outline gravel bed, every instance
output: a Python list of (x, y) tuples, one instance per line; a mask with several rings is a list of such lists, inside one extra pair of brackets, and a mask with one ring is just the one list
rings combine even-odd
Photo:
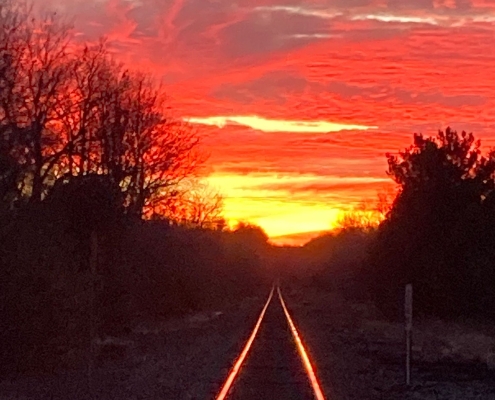
[(107, 358), (96, 366), (93, 376), (93, 395), (89, 390), (86, 370), (64, 371), (48, 376), (40, 376), (0, 382), (0, 399), (65, 399), (83, 400), (88, 399), (129, 399), (206, 400), (214, 397), (248, 337), (265, 300), (261, 297), (248, 299), (240, 304), (218, 312), (197, 314), (172, 321), (167, 321), (155, 326), (141, 326), (127, 337), (118, 339), (107, 338), (107, 347), (125, 353), (113, 355), (120, 359), (112, 360)]
[(365, 400), (369, 399), (392, 400), (427, 399), (438, 400), (469, 400), (474, 399), (495, 400), (495, 373), (487, 367), (487, 358), (495, 345), (493, 327), (463, 323), (454, 324), (437, 321), (424, 321), (415, 324), (413, 332), (414, 343), (412, 378), (411, 387), (405, 387), (405, 345), (403, 324), (386, 322), (371, 304), (359, 304), (346, 300), (337, 292), (326, 292), (313, 288), (296, 289), (288, 288), (282, 292), (312, 359), (323, 390), (329, 400)]

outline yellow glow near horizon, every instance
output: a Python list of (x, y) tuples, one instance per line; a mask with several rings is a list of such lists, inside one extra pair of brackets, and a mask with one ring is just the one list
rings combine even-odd
[(254, 115), (250, 116), (216, 116), (200, 118), (196, 117), (184, 118), (191, 123), (215, 126), (222, 128), (228, 125), (236, 124), (245, 126), (257, 130), (265, 132), (279, 132), (302, 133), (319, 133), (338, 132), (344, 130), (361, 130), (376, 129), (378, 126), (371, 126), (337, 123), (319, 120), (313, 121), (288, 120), (274, 119), (270, 119)]
[[(224, 201), (224, 214), (229, 223), (232, 227), (241, 222), (248, 222), (260, 226), (270, 238), (275, 238), (281, 236), (303, 233), (307, 233), (319, 231), (326, 231), (334, 227), (342, 211), (340, 207), (330, 207), (328, 208), (309, 206), (280, 201), (260, 202), (258, 203), (254, 200), (245, 199), (247, 200), (234, 199), (226, 197)], [(259, 208), (263, 207), (264, 214), (269, 214), (269, 216), (258, 216)]]
[[(308, 233), (319, 231), (327, 231), (333, 228), (346, 206), (338, 203), (332, 204), (319, 202), (313, 199), (294, 198), (290, 193), (286, 193), (282, 190), (269, 190), (270, 185), (284, 182), (297, 184), (298, 183), (317, 182), (322, 177), (312, 176), (287, 176), (249, 175), (245, 176), (214, 174), (208, 178), (209, 184), (219, 189), (224, 196), (224, 215), (231, 227), (241, 221), (249, 222), (262, 227), (270, 238), (295, 234)], [(361, 181), (368, 178), (355, 178), (348, 179)], [(266, 187), (264, 190), (260, 186)]]
[[(317, 209), (313, 209), (309, 207), (294, 206), (289, 204), (286, 209), (288, 213), (271, 217), (256, 218), (252, 222), (262, 227), (271, 238), (275, 237), (300, 233), (307, 233), (319, 231), (326, 231), (333, 228), (336, 221), (337, 221), (342, 210), (339, 208)], [(275, 206), (274, 209), (279, 209), (280, 206)]]

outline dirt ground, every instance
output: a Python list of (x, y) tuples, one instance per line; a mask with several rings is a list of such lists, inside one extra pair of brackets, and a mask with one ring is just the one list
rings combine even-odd
[(405, 336), (403, 324), (387, 322), (370, 303), (359, 303), (348, 300), (337, 290), (329, 291), (313, 288), (290, 288), (283, 290), (289, 307), (315, 365), (324, 392), (328, 399), (336, 400), (359, 399), (401, 400), (418, 399), (446, 400), (495, 399), (495, 371), (489, 369), (488, 365), (493, 362), (492, 352), (495, 344), (495, 327), (479, 323), (450, 323), (432, 320), (413, 321), (413, 354), (411, 387), (405, 386)]
[(89, 389), (86, 368), (69, 371), (60, 371), (50, 375), (26, 377), (21, 379), (6, 379), (0, 382), (0, 400), (45, 400), (84, 400), (88, 399), (109, 400), (157, 399), (178, 400), (202, 400), (214, 398), (249, 335), (266, 298), (245, 299), (241, 304), (236, 304), (222, 310), (196, 314), (158, 324), (139, 326), (125, 338), (106, 338), (99, 343), (100, 352), (106, 352), (95, 366), (93, 377), (93, 394)]
[[(414, 321), (413, 332), (412, 386), (405, 387), (405, 352), (404, 329), (403, 324), (387, 322), (371, 304), (347, 300), (338, 290), (326, 291), (312, 287), (282, 287), (282, 292), (315, 367), (322, 388), (327, 398), (333, 400), (408, 400), (415, 399), (448, 400), (495, 399), (495, 373), (487, 367), (495, 362), (493, 355), (495, 329), (487, 324), (467, 322), (450, 323), (432, 320)], [(29, 399), (79, 400), (94, 399), (136, 399), (205, 400), (214, 398), (246, 340), (266, 299), (259, 296), (222, 310), (198, 314), (149, 326), (139, 326), (127, 337), (118, 339), (108, 338), (99, 346), (110, 351), (97, 363), (93, 376), (93, 395), (89, 391), (86, 369), (63, 371), (48, 375), (17, 379), (7, 379), (0, 382), (0, 400)]]

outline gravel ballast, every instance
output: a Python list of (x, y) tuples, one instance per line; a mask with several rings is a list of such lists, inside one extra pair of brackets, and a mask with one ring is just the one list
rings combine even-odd
[(115, 360), (107, 358), (96, 365), (93, 377), (93, 396), (88, 389), (87, 369), (83, 368), (71, 371), (60, 371), (55, 374), (18, 379), (5, 379), (0, 384), (0, 399), (61, 399), (83, 400), (88, 399), (131, 399), (204, 400), (214, 398), (239, 353), (250, 334), (265, 300), (262, 296), (245, 300), (241, 303), (216, 312), (200, 313), (150, 326), (140, 326), (125, 338), (107, 338), (103, 341), (107, 348), (121, 349), (125, 353)]
[(365, 400), (370, 399), (391, 400), (428, 399), (437, 400), (457, 399), (469, 400), (474, 399), (495, 400), (495, 373), (487, 368), (487, 357), (495, 344), (492, 328), (488, 325), (458, 324), (430, 320), (416, 321), (413, 330), (413, 351), (412, 381), (410, 387), (405, 387), (405, 345), (404, 326), (399, 323), (386, 322), (370, 303), (359, 303), (346, 299), (337, 291), (330, 292), (314, 288), (298, 288), (290, 287), (283, 291), (287, 304), (313, 361), (324, 392), (329, 400)]
[[(413, 331), (413, 355), (412, 386), (406, 387), (404, 383), (404, 328), (402, 324), (387, 322), (371, 304), (348, 300), (338, 291), (330, 292), (315, 288), (282, 287), (282, 293), (315, 368), (323, 391), (329, 400), (410, 400), (414, 399), (437, 400), (457, 399), (470, 400), (495, 400), (495, 379), (493, 371), (488, 368), (494, 343), (495, 333), (490, 325), (446, 322), (431, 320), (415, 321)], [(12, 399), (72, 399), (76, 400), (97, 399), (131, 399), (206, 400), (214, 398), (250, 334), (266, 298), (260, 296), (215, 312), (200, 313), (148, 326), (141, 325), (125, 338), (105, 338), (100, 344), (101, 348), (123, 349), (124, 353), (113, 360), (108, 356), (97, 364), (93, 376), (93, 395), (88, 389), (86, 369), (60, 371), (55, 374), (18, 379), (6, 379), (0, 383), (0, 400)]]

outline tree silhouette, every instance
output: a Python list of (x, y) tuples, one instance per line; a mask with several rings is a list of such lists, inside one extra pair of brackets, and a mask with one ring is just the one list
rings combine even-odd
[(98, 336), (125, 335), (138, 324), (158, 324), (164, 318), (193, 311), (216, 308), (257, 293), (266, 281), (260, 273), (267, 250), (267, 237), (260, 228), (245, 227), (234, 232), (227, 229), (222, 215), (223, 197), (201, 180), (206, 176), (205, 158), (199, 148), (201, 135), (182, 120), (170, 117), (163, 88), (151, 75), (129, 70), (114, 60), (105, 42), (82, 46), (71, 40), (71, 30), (54, 14), (40, 20), (22, 0), (0, 1), (0, 359), (0, 373), (53, 371), (70, 365), (79, 368)]
[(336, 221), (335, 221), (333, 229), (339, 231), (356, 231), (369, 232), (374, 231), (385, 217), (384, 213), (386, 209), (386, 200), (383, 196), (376, 201), (377, 202), (365, 201), (347, 210), (341, 211)]
[(29, 9), (13, 6), (3, 10), (0, 31), (0, 41), (2, 81), (0, 97), (2, 136), (3, 146), (9, 145), (11, 155), (20, 160), (24, 171), (24, 184), (28, 186), (29, 198), (35, 202), (40, 201), (45, 193), (47, 185), (54, 180), (56, 165), (66, 148), (54, 128), (57, 123), (57, 111), (65, 96), (70, 96), (67, 85), (69, 80), (70, 60), (68, 49), (70, 41), (69, 28), (54, 15), (49, 15), (42, 19), (33, 18)]
[(165, 215), (168, 219), (176, 223), (191, 227), (222, 230), (226, 228), (226, 222), (222, 215), (223, 211), (223, 198), (221, 194), (206, 183), (191, 180), (184, 181), (179, 190), (173, 193), (167, 200), (165, 209), (161, 213)]
[(399, 186), (399, 191), (386, 220), (380, 227), (375, 247), (372, 253), (368, 273), (374, 277), (370, 281), (381, 302), (390, 304), (396, 301), (405, 283), (415, 283), (419, 306), (422, 311), (447, 314), (461, 310), (480, 311), (482, 307), (479, 293), (487, 291), (481, 288), (487, 285), (483, 280), (494, 275), (480, 261), (492, 253), (491, 249), (495, 243), (495, 237), (487, 225), (487, 221), (494, 221), (490, 203), (493, 196), (493, 177), (495, 171), (492, 152), (483, 157), (480, 150), (480, 142), (475, 140), (474, 136), (465, 132), (459, 134), (448, 127), (444, 132), (440, 131), (436, 137), (426, 138), (418, 134), (414, 135), (413, 145), (396, 155), (387, 155), (389, 174)]
[(168, 198), (177, 191), (183, 181), (199, 175), (206, 159), (198, 149), (200, 136), (192, 127), (181, 121), (167, 116), (165, 92), (152, 76), (127, 70), (113, 59), (108, 51), (104, 39), (95, 45), (81, 47), (72, 42), (69, 27), (53, 14), (43, 19), (35, 18), (30, 8), (23, 3), (7, 2), (0, 10), (0, 145), (3, 167), (13, 167), (11, 172), (4, 171), (0, 177), (10, 191), (14, 190), (16, 199), (23, 197), (37, 203), (46, 196), (58, 179), (67, 182), (74, 177), (92, 174), (107, 175), (121, 187), (126, 211), (130, 214), (141, 216), (160, 204), (165, 205)]

